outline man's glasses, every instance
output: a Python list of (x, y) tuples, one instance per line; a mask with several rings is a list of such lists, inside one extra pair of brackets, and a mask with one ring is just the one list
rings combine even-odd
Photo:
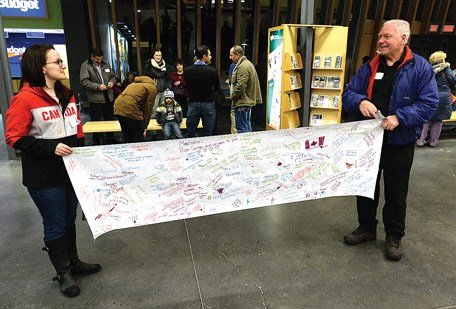
[(63, 68), (64, 67), (64, 63), (62, 59), (57, 59), (56, 61), (48, 62), (46, 62), (46, 64), (50, 64), (53, 63), (57, 64), (60, 68)]

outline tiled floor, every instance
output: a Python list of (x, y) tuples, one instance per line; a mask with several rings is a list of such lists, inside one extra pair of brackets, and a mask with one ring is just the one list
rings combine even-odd
[(78, 297), (70, 299), (61, 295), (56, 282), (51, 281), (54, 272), (46, 254), (42, 250), (42, 220), (21, 182), (20, 160), (8, 161), (2, 130), (0, 146), (0, 247), (0, 304), (4, 308), (288, 308), (456, 308), (456, 210), (455, 195), (456, 173), (456, 135), (445, 136), (436, 148), (424, 148), (416, 150), (409, 195), (406, 236), (403, 240), (404, 258), (399, 262), (389, 262), (384, 257), (384, 234), (380, 223), (377, 241), (352, 247), (343, 244), (342, 237), (357, 226), (354, 197), (338, 197), (216, 215), (110, 232), (93, 241), (86, 221), (77, 220), (80, 257), (85, 260), (99, 262), (103, 271), (89, 277), (76, 278), (82, 292)]

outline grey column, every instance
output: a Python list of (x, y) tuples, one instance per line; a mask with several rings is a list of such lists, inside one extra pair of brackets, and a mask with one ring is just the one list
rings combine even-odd
[[(0, 40), (0, 63), (1, 61), (0, 70), (0, 108), (2, 112), (3, 128), (5, 134), (6, 118), (6, 112), (9, 107), (9, 103), (13, 95), (13, 89), (12, 85), (10, 67), (8, 58), (7, 51), (6, 41), (4, 35), (3, 18), (0, 12), (0, 29), (2, 33)], [(8, 157), (10, 160), (17, 159), (15, 150), (7, 146)]]

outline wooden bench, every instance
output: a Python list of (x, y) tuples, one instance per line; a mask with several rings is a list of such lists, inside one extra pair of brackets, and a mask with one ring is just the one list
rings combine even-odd
[(452, 115), (450, 119), (442, 120), (445, 122), (456, 122), (456, 111), (454, 111), (453, 110)]
[[(94, 133), (117, 132), (121, 132), (120, 123), (116, 120), (111, 121), (90, 121), (86, 122), (83, 126), (83, 133)], [(148, 131), (162, 130), (162, 126), (157, 123), (156, 119), (151, 119), (147, 128)], [(180, 125), (180, 129), (186, 129), (186, 119), (185, 117)], [(203, 128), (201, 118), (197, 128)]]

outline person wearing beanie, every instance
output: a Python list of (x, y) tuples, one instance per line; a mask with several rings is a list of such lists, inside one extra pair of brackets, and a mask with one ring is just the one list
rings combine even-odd
[(167, 89), (164, 92), (164, 100), (161, 102), (156, 110), (156, 117), (158, 124), (162, 125), (164, 138), (165, 140), (170, 138), (173, 134), (177, 138), (183, 138), (180, 128), (180, 124), (183, 119), (183, 114), (182, 109), (178, 102), (174, 98), (174, 94), (171, 90)]
[(450, 68), (450, 63), (445, 62), (446, 57), (446, 53), (442, 51), (436, 51), (429, 57), (429, 61), (433, 67), (439, 93), (439, 103), (437, 109), (429, 122), (424, 124), (423, 127), (420, 139), (416, 141), (417, 147), (422, 147), (427, 144), (426, 138), (429, 130), (430, 136), (428, 145), (431, 147), (435, 147), (438, 143), (442, 127), (442, 120), (451, 118), (452, 112), (452, 100), (451, 91), (456, 87), (456, 78), (451, 69)]

